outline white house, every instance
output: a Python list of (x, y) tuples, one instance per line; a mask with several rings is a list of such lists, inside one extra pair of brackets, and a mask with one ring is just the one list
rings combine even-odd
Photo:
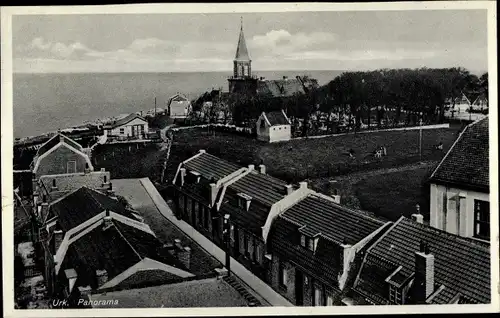
[(291, 139), (291, 123), (289, 119), (286, 115), (283, 110), (266, 113), (262, 112), (256, 123), (257, 138), (258, 140), (270, 142), (287, 141)]
[(188, 98), (187, 98), (183, 95), (179, 93), (177, 93), (169, 99), (167, 107), (168, 111), (169, 114), (171, 118), (186, 118), (191, 110), (191, 103)]
[(488, 116), (467, 126), (432, 174), (429, 180), (430, 186), (430, 225), (457, 235), (489, 241), (490, 235), (489, 183), (489, 151)]
[(118, 120), (117, 120), (108, 125), (104, 126), (104, 131), (107, 136), (118, 137), (124, 138), (129, 137), (136, 139), (145, 139), (149, 130), (148, 122), (142, 117), (135, 113), (133, 113), (123, 118)]

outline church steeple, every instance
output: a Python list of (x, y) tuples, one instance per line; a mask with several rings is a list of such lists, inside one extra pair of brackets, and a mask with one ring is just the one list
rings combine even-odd
[(244, 35), (243, 28), (243, 21), (241, 17), (240, 33), (239, 37), (236, 53), (234, 61), (234, 77), (238, 78), (251, 77), (251, 61), (248, 52)]

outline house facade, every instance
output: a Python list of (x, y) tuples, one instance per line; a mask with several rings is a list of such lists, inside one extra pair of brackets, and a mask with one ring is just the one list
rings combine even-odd
[(490, 259), (490, 249), (488, 244), (451, 234), (424, 224), (421, 216), (413, 215), (411, 219), (402, 217), (381, 237), (367, 250), (353, 288), (343, 300), (345, 305), (392, 305), (425, 304), (486, 304), (491, 302)]
[(374, 241), (383, 234), (390, 224), (368, 217), (339, 205), (333, 198), (317, 193), (312, 193), (280, 214), (276, 219), (272, 227), (268, 244), (271, 256), (270, 277), (270, 285), (278, 292), (294, 304), (298, 306), (331, 306), (339, 304), (344, 293), (352, 284), (359, 261), (359, 255)]
[(104, 132), (109, 139), (114, 137), (120, 139), (132, 138), (133, 139), (146, 139), (149, 131), (149, 126), (147, 120), (135, 113), (133, 113), (121, 119), (115, 121), (110, 124), (104, 126)]
[(286, 115), (282, 109), (281, 111), (269, 112), (267, 113), (263, 112), (259, 117), (256, 123), (257, 139), (262, 141), (271, 142), (287, 141), (291, 139), (291, 123)]
[(453, 234), (489, 241), (490, 237), (489, 177), (489, 133), (488, 116), (467, 126), (457, 139), (443, 159), (432, 174), (429, 180), (430, 186), (430, 225)]
[(167, 107), (169, 116), (172, 118), (186, 118), (191, 111), (191, 103), (189, 99), (185, 96), (179, 93), (177, 93), (169, 99)]
[(81, 173), (94, 170), (90, 158), (81, 145), (60, 133), (57, 133), (39, 148), (35, 156), (31, 165), (31, 168), (35, 178), (45, 175), (50, 175), (74, 173)]

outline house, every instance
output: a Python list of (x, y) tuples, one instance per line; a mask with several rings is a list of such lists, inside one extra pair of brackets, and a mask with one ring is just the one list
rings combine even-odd
[(32, 171), (36, 178), (37, 178), (43, 175), (49, 175), (73, 173), (82, 173), (86, 171), (93, 171), (94, 169), (88, 155), (80, 144), (60, 133), (57, 133), (41, 146), (38, 150), (32, 162), (31, 167)]
[(429, 180), (430, 186), (430, 225), (434, 227), (457, 235), (490, 241), (489, 170), (489, 134), (488, 117), (468, 125), (459, 136), (432, 174)]
[(477, 110), (484, 110), (488, 109), (488, 96), (484, 93), (480, 93), (482, 94), (479, 94), (472, 104), (472, 107)]
[(386, 223), (337, 204), (334, 199), (325, 195), (313, 192), (277, 216), (272, 226), (268, 246), (272, 258), (270, 272), (270, 285), (278, 292), (297, 306), (331, 306), (339, 304), (344, 291), (351, 286), (360, 262), (360, 256), (370, 245), (374, 241), (381, 236), (391, 223)]
[(291, 139), (291, 123), (289, 119), (286, 115), (283, 110), (279, 111), (267, 112), (262, 112), (258, 119), (256, 123), (257, 139), (263, 141), (270, 142), (287, 141)]
[(231, 284), (231, 280), (227, 276), (222, 278), (219, 276), (210, 275), (212, 276), (201, 278), (198, 277), (182, 279), (182, 281), (160, 285), (156, 284), (139, 288), (113, 291), (107, 291), (89, 295), (88, 302), (93, 308), (172, 308), (225, 307), (239, 307), (258, 306), (259, 302), (244, 288), (240, 284), (237, 288)]
[(171, 118), (186, 118), (190, 112), (192, 107), (191, 108), (191, 103), (189, 99), (185, 96), (179, 93), (177, 93), (169, 99), (167, 104), (168, 114)]
[(486, 304), (491, 302), (490, 257), (490, 250), (488, 245), (477, 241), (462, 237), (422, 224), (422, 216), (413, 215), (413, 220), (403, 217), (393, 224), (390, 229), (367, 250), (359, 273), (350, 294), (342, 301), (347, 305), (392, 305), (415, 304)]
[(146, 139), (149, 129), (147, 120), (142, 117), (136, 113), (132, 113), (127, 116), (123, 118), (114, 121), (104, 126), (104, 131), (105, 135), (109, 138), (128, 139), (126, 138), (139, 139)]
[(287, 76), (283, 76), (283, 78), (279, 79), (271, 80), (262, 78), (258, 80), (257, 94), (261, 96), (270, 98), (291, 97), (298, 94), (305, 94), (309, 89), (317, 86), (317, 82), (314, 80), (305, 78), (298, 76), (295, 78), (288, 78)]
[(53, 291), (55, 282), (53, 273), (59, 274), (63, 262), (68, 252), (68, 248), (83, 236), (90, 232), (105, 219), (116, 220), (149, 234), (154, 235), (147, 224), (144, 224), (141, 217), (134, 211), (127, 208), (114, 197), (113, 190), (108, 190), (107, 194), (86, 187), (82, 187), (61, 197), (49, 203), (43, 200), (42, 202), (37, 204), (35, 212), (42, 225), (40, 229), (40, 239), (44, 247), (45, 259), (45, 277), (49, 286), (49, 290)]

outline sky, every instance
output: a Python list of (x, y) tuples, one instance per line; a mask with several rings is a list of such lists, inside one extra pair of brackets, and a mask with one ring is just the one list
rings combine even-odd
[(72, 15), (36, 15), (14, 16), (12, 24), (14, 72), (31, 73), (102, 72), (175, 72), (230, 71), (235, 53), (241, 21), (254, 70), (366, 70), (382, 68), (453, 67), (464, 67), (477, 74), (487, 70), (487, 10), (435, 10), (415, 11), (402, 11), (312, 12), (188, 14), (116, 14)]

